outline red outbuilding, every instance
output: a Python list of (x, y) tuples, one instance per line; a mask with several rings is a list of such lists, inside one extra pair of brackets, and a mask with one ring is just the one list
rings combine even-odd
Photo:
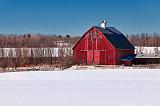
[(82, 37), (73, 48), (73, 60), (74, 64), (86, 64), (90, 65), (94, 64), (99, 65), (114, 65), (127, 64), (131, 64), (132, 59), (135, 57), (134, 52), (134, 47), (122, 33), (115, 28), (113, 27), (106, 27), (106, 21), (102, 21), (101, 23), (101, 27), (97, 26), (94, 26), (86, 32), (84, 34)]

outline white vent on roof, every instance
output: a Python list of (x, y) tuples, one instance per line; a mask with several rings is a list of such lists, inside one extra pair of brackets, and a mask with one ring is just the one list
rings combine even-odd
[(106, 28), (107, 22), (108, 21), (101, 21), (101, 26), (102, 28)]

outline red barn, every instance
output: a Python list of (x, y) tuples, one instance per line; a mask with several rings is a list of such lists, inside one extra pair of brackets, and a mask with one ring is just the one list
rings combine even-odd
[(131, 63), (132, 59), (135, 57), (134, 52), (134, 47), (122, 33), (115, 28), (113, 27), (108, 27), (104, 26), (106, 25), (105, 21), (102, 21), (101, 23), (101, 27), (97, 26), (94, 26), (86, 32), (84, 34), (82, 37), (73, 48), (73, 60), (75, 64), (86, 64), (91, 65), (89, 64), (106, 65), (113, 65), (126, 64)]

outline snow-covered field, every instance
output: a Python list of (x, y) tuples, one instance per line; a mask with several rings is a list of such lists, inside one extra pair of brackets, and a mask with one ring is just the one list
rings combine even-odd
[(134, 69), (110, 69), (88, 70), (70, 70), (64, 71), (56, 71), (24, 72), (2, 73), (0, 75), (0, 106), (159, 106), (160, 104), (159, 97), (160, 99), (160, 69), (140, 69), (142, 70)]

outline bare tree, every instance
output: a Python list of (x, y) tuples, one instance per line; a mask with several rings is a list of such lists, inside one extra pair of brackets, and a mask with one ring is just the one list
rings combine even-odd
[(14, 62), (13, 64), (14, 57), (13, 50), (14, 49), (10, 48), (8, 53), (9, 63), (9, 67), (12, 67), (13, 70), (14, 67)]
[(16, 48), (15, 50), (15, 54), (14, 65), (16, 70), (17, 68), (17, 67), (21, 66), (22, 62), (23, 62), (22, 59), (22, 52), (21, 48)]

